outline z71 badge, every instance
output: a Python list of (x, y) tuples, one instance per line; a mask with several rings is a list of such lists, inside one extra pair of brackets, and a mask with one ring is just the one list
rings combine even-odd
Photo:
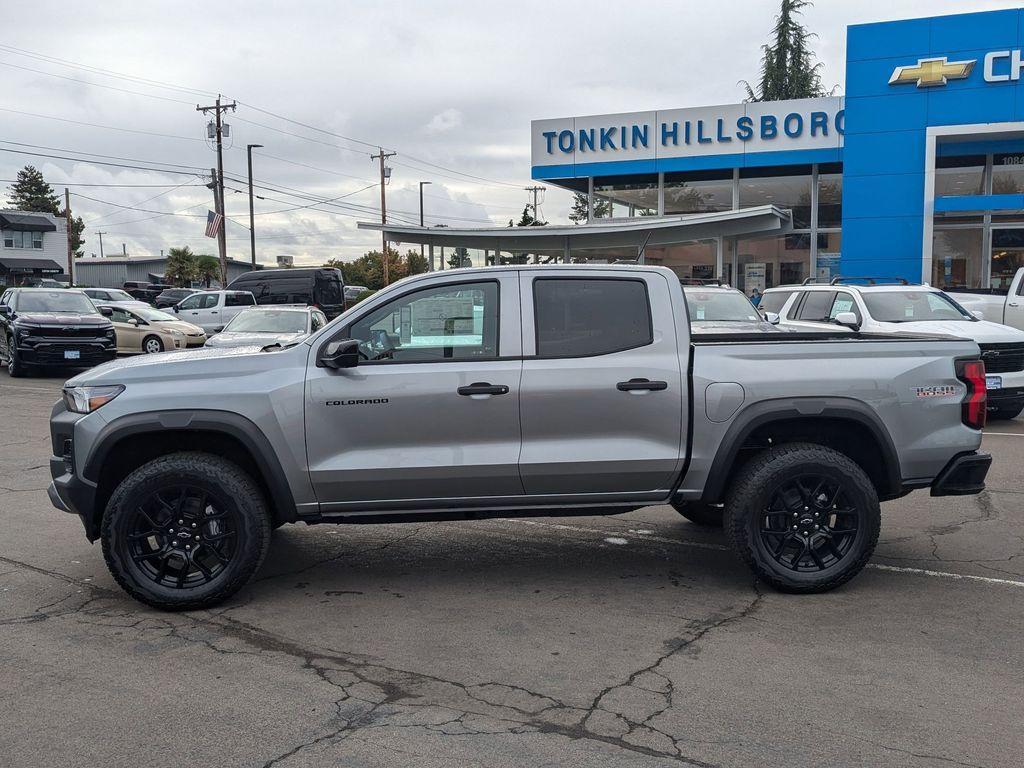
[(914, 387), (913, 390), (918, 398), (929, 398), (953, 396), (958, 394), (958, 390), (955, 386), (949, 385), (943, 385), (941, 386), (936, 386)]

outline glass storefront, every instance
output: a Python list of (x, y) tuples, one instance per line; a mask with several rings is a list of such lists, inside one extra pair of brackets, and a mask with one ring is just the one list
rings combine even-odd
[(830, 165), (820, 167), (818, 177), (818, 228), (840, 228), (842, 223), (842, 196), (843, 182), (841, 166)]
[(657, 176), (643, 177), (598, 177), (594, 179), (594, 214), (596, 218), (614, 218), (653, 215), (657, 215), (658, 205), (658, 185)]
[(737, 243), (736, 264), (736, 279), (732, 284), (750, 296), (755, 288), (759, 291), (778, 285), (799, 284), (809, 276), (811, 249), (811, 234), (789, 234), (768, 238), (750, 239), (740, 238)]
[(679, 278), (697, 280), (710, 280), (716, 277), (717, 246), (715, 240), (709, 240), (646, 249), (644, 260), (646, 264), (669, 267)]
[(935, 229), (933, 237), (932, 272), (931, 284), (945, 288), (976, 288), (983, 287), (983, 228), (966, 227), (953, 229)]
[(669, 173), (665, 174), (664, 197), (664, 211), (666, 215), (726, 211), (733, 208), (733, 176), (731, 171), (721, 172)]
[(942, 196), (983, 195), (986, 157), (982, 156), (940, 157), (936, 159), (935, 184), (935, 196)]
[(740, 174), (739, 187), (739, 207), (743, 208), (773, 204), (780, 208), (793, 210), (793, 229), (802, 229), (811, 227), (811, 166), (781, 169), (771, 168), (743, 169)]

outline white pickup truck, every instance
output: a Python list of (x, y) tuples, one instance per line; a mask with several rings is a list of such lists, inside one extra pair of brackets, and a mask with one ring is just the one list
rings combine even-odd
[(982, 319), (1024, 330), (1024, 267), (1018, 269), (1006, 294), (997, 289), (970, 291), (948, 290), (960, 305), (974, 313), (979, 313)]
[(242, 311), (257, 304), (253, 294), (247, 291), (225, 290), (203, 291), (192, 295), (170, 308), (182, 320), (201, 327), (208, 334), (219, 333), (229, 321)]

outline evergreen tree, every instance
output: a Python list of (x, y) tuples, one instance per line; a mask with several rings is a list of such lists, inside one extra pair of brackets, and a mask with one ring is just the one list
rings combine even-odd
[[(67, 215), (58, 196), (44, 178), (41, 172), (29, 164), (17, 173), (16, 181), (9, 187), (8, 204), (12, 209), (33, 212), (49, 213), (61, 217)], [(81, 217), (73, 217), (71, 221), (71, 232), (72, 250), (78, 256), (82, 255), (84, 223)]]
[[(576, 224), (587, 223), (587, 195), (582, 193), (575, 193), (568, 218)], [(609, 214), (609, 201), (605, 198), (595, 196), (594, 201), (594, 218), (606, 218)]]
[(537, 220), (530, 212), (531, 206), (526, 204), (520, 221), (515, 225), (519, 227), (536, 226), (546, 226), (547, 222)]
[(804, 8), (813, 4), (808, 0), (782, 0), (779, 14), (776, 18), (771, 41), (763, 47), (761, 74), (756, 91), (748, 82), (743, 81), (749, 101), (772, 101), (818, 97), (828, 95), (821, 82), (820, 75), (821, 62), (814, 62), (814, 56), (808, 44), (812, 35), (798, 20)]

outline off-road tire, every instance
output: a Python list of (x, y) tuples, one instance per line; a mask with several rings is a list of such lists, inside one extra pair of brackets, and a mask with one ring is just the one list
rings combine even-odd
[(991, 420), (1011, 420), (1019, 416), (1024, 409), (1024, 405), (1018, 406), (1007, 406), (994, 408), (988, 412), (987, 417)]
[[(158, 336), (152, 335), (146, 337), (142, 340), (141, 349), (144, 354), (163, 352), (165, 348), (163, 342)], [(151, 351), (147, 348), (147, 344), (151, 341), (156, 341), (159, 348)]]
[(28, 373), (28, 366), (21, 361), (14, 339), (10, 336), (7, 341), (8, 353), (7, 370), (10, 377), (15, 378), (25, 377)]
[[(249, 581), (263, 562), (269, 546), (271, 521), (265, 498), (254, 480), (236, 464), (215, 455), (197, 452), (180, 452), (154, 459), (131, 472), (115, 489), (106, 507), (101, 529), (102, 548), (108, 567), (118, 584), (132, 597), (157, 609), (175, 611), (209, 608), (231, 597)], [(221, 495), (227, 505), (234, 505), (238, 523), (236, 548), (225, 568), (207, 583), (188, 588), (170, 588), (146, 579), (133, 562), (128, 549), (128, 526), (132, 514), (148, 495), (161, 488), (175, 487), (186, 483)]]
[(693, 523), (702, 526), (716, 528), (723, 528), (724, 507), (720, 505), (714, 505), (701, 502), (674, 502), (671, 506), (682, 516)]
[[(881, 518), (877, 491), (861, 467), (844, 455), (827, 447), (809, 443), (792, 443), (764, 450), (748, 461), (737, 474), (726, 499), (724, 527), (733, 549), (760, 579), (782, 592), (799, 593), (825, 592), (843, 584), (859, 573), (871, 557), (878, 540)], [(764, 544), (760, 533), (761, 513), (771, 502), (770, 496), (781, 483), (808, 472), (821, 474), (842, 485), (843, 491), (856, 506), (859, 514), (857, 533), (844, 557), (826, 569), (814, 572), (795, 572), (776, 562)]]

